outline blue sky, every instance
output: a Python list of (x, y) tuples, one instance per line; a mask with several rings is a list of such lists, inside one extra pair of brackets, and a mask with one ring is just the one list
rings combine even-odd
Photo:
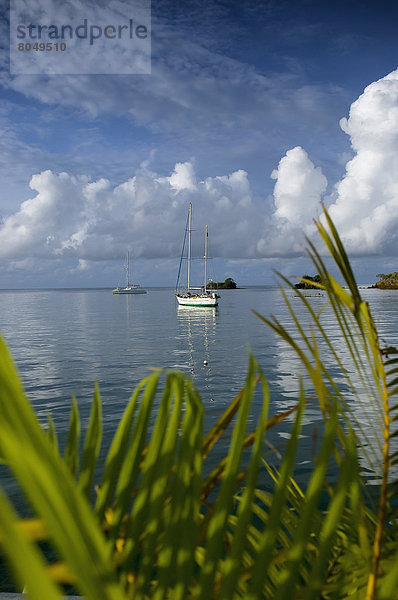
[[(208, 225), (216, 278), (231, 276), (241, 285), (273, 283), (272, 268), (297, 276), (312, 270), (303, 254), (303, 234), (313, 237), (312, 218), (318, 214), (321, 199), (330, 209), (349, 251), (360, 283), (373, 282), (377, 273), (398, 269), (398, 47), (396, 32), (398, 9), (393, 2), (251, 1), (174, 2), (154, 0), (151, 7), (151, 73), (135, 75), (10, 74), (8, 4), (1, 3), (0, 106), (0, 288), (37, 287), (112, 286), (120, 283), (126, 249), (134, 259), (134, 278), (144, 285), (174, 285), (188, 205), (193, 203), (195, 229)], [(58, 0), (34, 0), (52, 14), (69, 3)], [(136, 6), (129, 0), (118, 0), (128, 11)], [(96, 1), (97, 15), (107, 7)], [(202, 253), (200, 238), (196, 252)]]

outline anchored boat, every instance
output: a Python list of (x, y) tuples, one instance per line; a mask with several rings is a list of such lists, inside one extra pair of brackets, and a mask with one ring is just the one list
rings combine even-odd
[[(191, 287), (191, 242), (192, 220), (192, 205), (190, 202), (187, 222), (187, 226), (185, 231), (184, 240), (175, 294), (179, 305), (183, 306), (200, 307), (214, 307), (218, 305), (218, 300), (219, 296), (215, 291), (207, 289), (207, 259), (208, 237), (208, 229), (207, 224), (205, 230), (205, 241), (204, 264), (204, 284), (200, 287)], [(185, 289), (179, 288), (182, 261), (185, 253), (185, 241), (188, 233), (188, 240), (187, 249), (188, 253), (187, 260), (187, 284)]]
[(143, 294), (147, 293), (145, 289), (141, 288), (139, 284), (133, 284), (129, 282), (130, 275), (129, 260), (129, 252), (127, 252), (126, 261), (126, 287), (117, 287), (113, 290), (113, 294)]

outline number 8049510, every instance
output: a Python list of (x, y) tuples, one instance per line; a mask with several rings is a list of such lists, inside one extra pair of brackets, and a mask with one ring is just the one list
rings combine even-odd
[(24, 43), (18, 43), (18, 51), (39, 51), (43, 52), (56, 51), (65, 51), (67, 47), (65, 42), (46, 42), (34, 43), (26, 42)]

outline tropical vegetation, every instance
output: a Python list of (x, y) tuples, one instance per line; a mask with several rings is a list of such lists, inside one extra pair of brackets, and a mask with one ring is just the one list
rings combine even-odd
[[(368, 304), (361, 297), (350, 264), (333, 223), (325, 211), (324, 221), (317, 221), (318, 232), (341, 275), (342, 284), (332, 277), (317, 249), (308, 241), (308, 253), (321, 279), (327, 303), (321, 309), (299, 291), (300, 304), (305, 312), (305, 325), (297, 317), (296, 287), (282, 276), (280, 290), (290, 315), (290, 321), (258, 315), (296, 354), (301, 364), (302, 378), (294, 408), (271, 417), (267, 380), (255, 358), (250, 355), (247, 376), (243, 388), (209, 432), (203, 433), (203, 406), (193, 381), (180, 372), (155, 371), (136, 387), (118, 426), (104, 464), (98, 464), (102, 430), (100, 390), (95, 386), (90, 422), (83, 436), (77, 401), (72, 402), (67, 445), (62, 449), (51, 417), (46, 428), (41, 427), (24, 391), (4, 342), (0, 346), (0, 456), (18, 482), (31, 508), (31, 515), (19, 514), (3, 490), (0, 494), (0, 546), (15, 583), (33, 599), (61, 599), (65, 583), (87, 599), (255, 600), (366, 599), (393, 600), (398, 597), (397, 499), (397, 438), (398, 350), (382, 344)], [(308, 399), (317, 399), (324, 423), (323, 435), (316, 446), (313, 465), (306, 484), (300, 487), (294, 475)], [(290, 436), (278, 465), (264, 449), (270, 431), (288, 418), (291, 422)], [(332, 343), (323, 316), (329, 310), (340, 333), (339, 344)], [(254, 390), (259, 387), (261, 411), (253, 429), (251, 415)], [(208, 459), (224, 437), (226, 450), (220, 460)]]
[(237, 285), (235, 281), (230, 277), (229, 277), (224, 280), (224, 282), (217, 282), (211, 281), (207, 284), (208, 289), (236, 289)]
[(322, 283), (321, 278), (319, 274), (314, 275), (316, 276), (303, 275), (298, 283), (295, 284), (295, 288), (298, 289), (319, 289)]
[(376, 275), (379, 279), (379, 281), (375, 283), (374, 287), (381, 289), (398, 289), (398, 272), (391, 272), (393, 273), (385, 274), (381, 273)]

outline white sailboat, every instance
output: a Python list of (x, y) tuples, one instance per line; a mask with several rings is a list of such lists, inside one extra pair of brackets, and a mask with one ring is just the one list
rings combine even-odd
[[(190, 281), (191, 275), (191, 243), (192, 205), (190, 202), (188, 217), (188, 227), (186, 231), (188, 234), (188, 246), (187, 269), (187, 285), (186, 290), (182, 291), (179, 287), (179, 280), (181, 268), (181, 260), (180, 262), (180, 266), (175, 295), (180, 306), (201, 307), (214, 307), (218, 305), (218, 301), (219, 295), (214, 291), (207, 289), (207, 258), (208, 236), (208, 229), (206, 224), (205, 237), (204, 268), (204, 285), (200, 287), (191, 287)], [(184, 254), (185, 238), (184, 236), (183, 252)]]
[(129, 256), (129, 252), (127, 252), (126, 261), (126, 287), (117, 287), (113, 290), (113, 294), (143, 294), (147, 293), (145, 289), (141, 288), (140, 285), (130, 283), (129, 279), (130, 279)]

